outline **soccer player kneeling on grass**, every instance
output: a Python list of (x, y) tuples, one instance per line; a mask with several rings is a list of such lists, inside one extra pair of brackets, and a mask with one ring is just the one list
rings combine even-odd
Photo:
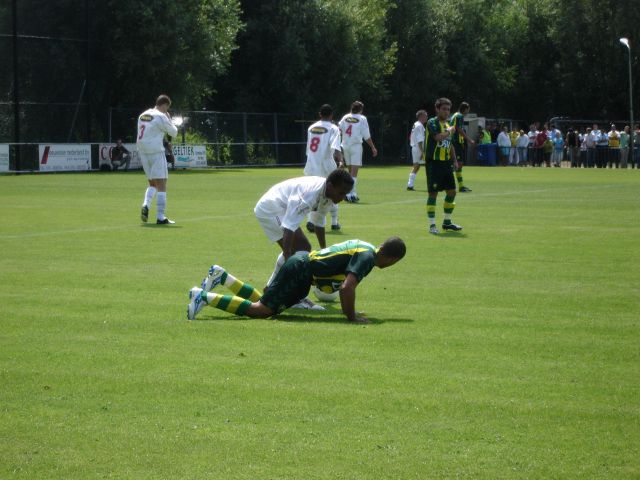
[(429, 233), (438, 234), (435, 218), (435, 209), (438, 192), (444, 190), (446, 194), (444, 201), (444, 220), (442, 226), (443, 230), (459, 231), (463, 228), (451, 222), (451, 215), (455, 207), (456, 185), (453, 171), (458, 168), (454, 147), (452, 146), (451, 139), (457, 129), (448, 123), (452, 101), (446, 98), (440, 98), (435, 102), (436, 116), (428, 120), (427, 125), (426, 167), (428, 192), (427, 209), (427, 214), (429, 222)]
[[(218, 265), (211, 266), (200, 287), (193, 287), (189, 293), (188, 319), (192, 321), (206, 304), (234, 314), (255, 318), (266, 318), (277, 314), (297, 303), (308, 295), (311, 285), (322, 285), (333, 284), (339, 289), (342, 310), (348, 321), (355, 323), (371, 323), (364, 314), (355, 310), (355, 291), (357, 286), (374, 267), (385, 268), (394, 264), (404, 257), (406, 250), (404, 242), (399, 237), (390, 237), (378, 249), (366, 242), (355, 239), (310, 252), (299, 252), (289, 257), (277, 274), (269, 288), (264, 295), (253, 287), (239, 280)], [(224, 295), (210, 291), (219, 284), (226, 286), (234, 295)]]

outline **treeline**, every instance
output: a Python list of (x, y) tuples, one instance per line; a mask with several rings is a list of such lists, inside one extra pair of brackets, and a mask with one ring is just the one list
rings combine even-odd
[[(638, 54), (640, 12), (637, 0), (185, 0), (56, 0), (22, 0), (18, 1), (19, 66), (18, 85), (22, 101), (71, 103), (77, 100), (83, 81), (87, 80), (85, 96), (93, 141), (104, 135), (109, 107), (147, 107), (158, 92), (168, 92), (182, 109), (265, 112), (315, 112), (320, 104), (330, 102), (341, 112), (356, 98), (365, 101), (367, 114), (406, 118), (424, 106), (431, 112), (434, 99), (441, 95), (470, 102), (474, 111), (486, 116), (530, 120), (562, 115), (586, 118), (626, 118), (628, 110), (627, 50), (619, 42), (620, 37), (631, 38), (635, 80), (640, 85)], [(5, 130), (10, 128), (6, 114), (14, 93), (12, 53), (13, 2), (0, 2), (0, 41), (4, 55), (0, 78)]]

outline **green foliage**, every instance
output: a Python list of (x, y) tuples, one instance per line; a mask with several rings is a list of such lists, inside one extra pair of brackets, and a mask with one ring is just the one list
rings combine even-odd
[[(357, 237), (377, 244), (397, 233), (408, 243), (407, 257), (387, 270), (374, 269), (357, 288), (357, 305), (375, 322), (368, 326), (347, 325), (336, 303), (323, 313), (288, 312), (275, 319), (248, 321), (206, 306), (196, 322), (185, 321), (187, 291), (200, 281), (212, 262), (223, 265), (239, 278), (261, 288), (271, 272), (278, 248), (266, 240), (252, 212), (257, 198), (275, 182), (301, 174), (301, 169), (239, 169), (170, 173), (168, 215), (179, 223), (174, 227), (141, 226), (137, 214), (146, 182), (142, 172), (0, 176), (0, 249), (0, 478), (13, 479), (295, 479), (421, 480), (426, 479), (637, 479), (640, 475), (640, 355), (640, 332), (638, 186), (636, 171), (496, 168), (465, 168), (465, 180), (475, 191), (457, 197), (453, 220), (465, 226), (461, 234), (429, 235), (426, 231), (424, 176), (416, 182), (417, 192), (405, 192), (408, 167), (361, 169), (358, 186), (362, 204), (340, 204), (341, 233), (327, 232), (329, 244)], [(437, 219), (442, 220), (442, 195), (437, 206)]]

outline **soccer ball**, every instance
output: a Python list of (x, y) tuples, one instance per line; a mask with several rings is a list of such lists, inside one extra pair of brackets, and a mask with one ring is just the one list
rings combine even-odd
[(338, 299), (339, 295), (339, 290), (327, 292), (322, 290), (316, 286), (313, 286), (312, 289), (315, 296), (319, 301), (328, 302), (334, 302)]

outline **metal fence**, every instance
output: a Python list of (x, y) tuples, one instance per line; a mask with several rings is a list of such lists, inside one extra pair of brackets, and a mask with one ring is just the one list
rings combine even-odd
[[(316, 113), (286, 114), (282, 113), (221, 112), (211, 111), (174, 111), (174, 117), (180, 115), (185, 120), (174, 143), (194, 143), (207, 145), (207, 161), (210, 166), (255, 165), (303, 165), (306, 159), (307, 128), (318, 119)], [(411, 127), (407, 120), (395, 120), (382, 116), (368, 116), (371, 134), (379, 152), (377, 157), (373, 158), (368, 147), (364, 147), (364, 161), (367, 165), (408, 163), (409, 154), (406, 140)], [(108, 113), (108, 138), (111, 143), (120, 137), (124, 142), (135, 141), (136, 121), (140, 111), (132, 109), (113, 108)]]

